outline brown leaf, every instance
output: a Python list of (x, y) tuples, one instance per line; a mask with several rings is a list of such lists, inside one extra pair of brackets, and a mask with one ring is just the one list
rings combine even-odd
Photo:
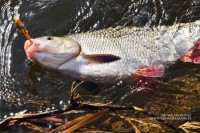
[(108, 109), (104, 109), (106, 110), (103, 110), (93, 114), (90, 115), (92, 116), (87, 117), (76, 124), (72, 126), (61, 133), (70, 133), (85, 125), (90, 123), (98, 119), (110, 110)]
[(185, 123), (178, 128), (180, 129), (186, 133), (195, 132), (200, 132), (200, 122), (189, 122)]
[(60, 126), (55, 129), (54, 129), (49, 133), (56, 133), (62, 131), (67, 128), (75, 124), (88, 117), (91, 117), (93, 115), (91, 114), (87, 114), (87, 115), (79, 117), (73, 120), (69, 121), (66, 123)]

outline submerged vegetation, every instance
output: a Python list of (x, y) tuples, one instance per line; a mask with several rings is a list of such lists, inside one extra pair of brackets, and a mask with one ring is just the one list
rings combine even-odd
[[(186, 133), (191, 132), (200, 132), (200, 122), (190, 121), (191, 120), (189, 115), (184, 115), (178, 114), (180, 115), (165, 114), (165, 116), (158, 116), (155, 114), (150, 113), (150, 111), (134, 106), (123, 106), (113, 105), (101, 103), (89, 103), (81, 101), (81, 96), (77, 95), (75, 91), (82, 82), (74, 86), (75, 81), (70, 89), (71, 98), (70, 96), (68, 107), (67, 105), (65, 108), (60, 109), (56, 109), (44, 112), (24, 114), (14, 116), (6, 118), (0, 122), (0, 129), (5, 130), (11, 127), (18, 127), (22, 126), (34, 131), (43, 133), (44, 132), (56, 133), (59, 132), (67, 133), (75, 131), (82, 132), (133, 132), (137, 133), (146, 132), (164, 132), (168, 131), (177, 132), (182, 132)], [(172, 121), (176, 119), (179, 120), (181, 119), (190, 120), (180, 125), (174, 125)], [(98, 124), (92, 125), (98, 119), (100, 119)], [(65, 120), (66, 117), (69, 117), (69, 119)], [(108, 126), (110, 130), (107, 128), (103, 128)], [(49, 127), (49, 123), (52, 125)]]
[[(24, 40), (19, 36), (16, 37), (15, 32), (16, 27), (11, 30), (11, 25), (13, 25), (12, 17), (15, 12), (20, 13), (22, 18), (26, 18), (27, 23), (26, 27), (30, 30), (31, 36), (36, 37), (44, 34), (57, 35), (70, 34), (74, 33), (100, 29), (108, 27), (114, 27), (118, 25), (128, 25), (153, 27), (158, 25), (169, 25), (181, 22), (191, 22), (200, 18), (199, 11), (199, 1), (195, 0), (191, 1), (173, 1), (147, 1), (120, 1), (113, 0), (99, 1), (76, 1), (72, 0), (56, 2), (47, 0), (47, 3), (43, 1), (14, 1), (8, 0), (1, 9), (2, 12), (0, 16), (2, 24), (0, 32), (2, 44), (1, 45), (1, 63), (0, 79), (1, 109), (0, 132), (73, 132), (88, 132), (92, 133), (97, 132), (133, 132), (138, 133), (161, 132), (182, 132), (180, 133), (200, 132), (200, 82), (199, 65), (188, 63), (174, 63), (170, 68), (166, 70), (166, 74), (159, 80), (159, 87), (157, 90), (147, 89), (142, 95), (140, 88), (122, 83), (111, 86), (101, 85), (101, 91), (96, 95), (92, 95), (88, 90), (87, 92), (78, 85), (70, 87), (70, 99), (65, 86), (70, 86), (73, 79), (68, 79), (63, 82), (53, 74), (49, 74), (49, 71), (38, 68), (36, 64), (27, 63), (22, 46)], [(19, 28), (29, 41), (30, 37), (20, 21), (18, 21)], [(157, 93), (152, 95), (147, 92)], [(49, 5), (55, 2), (54, 6)], [(136, 83), (140, 87), (140, 82)], [(90, 89), (91, 85), (86, 88)]]

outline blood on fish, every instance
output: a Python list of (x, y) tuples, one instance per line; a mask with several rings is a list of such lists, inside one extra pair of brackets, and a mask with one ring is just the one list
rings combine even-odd
[(146, 77), (161, 77), (163, 75), (164, 69), (163, 67), (159, 66), (144, 66), (146, 67), (139, 68), (136, 72), (135, 74), (140, 75)]
[(187, 62), (191, 62), (196, 64), (200, 64), (200, 40), (199, 40), (195, 42), (194, 41), (194, 45), (181, 59), (182, 61)]

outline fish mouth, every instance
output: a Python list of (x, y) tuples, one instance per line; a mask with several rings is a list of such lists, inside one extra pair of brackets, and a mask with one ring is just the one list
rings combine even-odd
[(28, 49), (32, 44), (30, 40), (28, 40), (25, 42), (24, 49), (26, 52)]
[(28, 51), (29, 48), (37, 42), (33, 41), (33, 39), (30, 40), (27, 40), (24, 44), (24, 48), (25, 52)]
[(81, 49), (79, 44), (73, 42), (73, 43), (68, 42), (64, 41), (63, 43), (58, 43), (54, 41), (50, 41), (37, 39), (31, 39), (32, 42), (28, 41), (25, 42), (24, 49), (28, 58), (33, 61), (38, 63), (45, 67), (52, 69), (56, 69), (61, 65), (67, 62), (72, 59), (77, 57), (80, 53)]

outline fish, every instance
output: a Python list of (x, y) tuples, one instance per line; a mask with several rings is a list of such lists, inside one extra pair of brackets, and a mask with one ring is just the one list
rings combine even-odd
[(131, 79), (135, 76), (151, 77), (154, 78), (160, 77), (164, 74), (164, 70), (178, 60), (185, 62), (191, 62), (196, 64), (200, 64), (200, 43), (199, 39), (200, 31), (200, 21), (196, 21), (187, 23), (179, 23), (172, 25), (165, 25), (151, 28), (143, 27), (136, 27), (118, 26), (94, 31), (90, 31), (58, 37), (54, 36), (45, 36), (31, 39), (31, 43), (28, 39), (24, 45), (24, 49), (28, 58), (33, 61), (38, 63), (47, 68), (58, 71), (62, 74), (72, 77), (79, 80), (90, 81), (99, 83), (102, 82), (115, 82), (115, 81)]

